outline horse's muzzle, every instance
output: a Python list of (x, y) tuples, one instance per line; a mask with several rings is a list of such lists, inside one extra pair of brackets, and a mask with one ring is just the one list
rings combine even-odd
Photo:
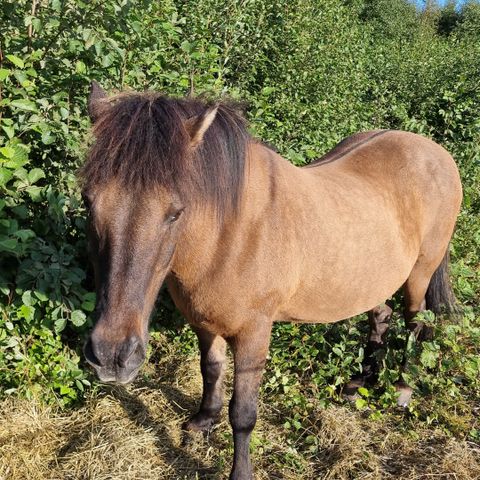
[(138, 336), (131, 336), (118, 343), (114, 343), (97, 337), (94, 332), (87, 341), (84, 346), (84, 354), (87, 361), (94, 369), (100, 381), (110, 383), (126, 384), (131, 382), (136, 376), (145, 358), (145, 349), (144, 344)]

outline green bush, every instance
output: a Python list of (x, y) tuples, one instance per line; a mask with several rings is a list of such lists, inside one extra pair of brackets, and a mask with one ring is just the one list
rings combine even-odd
[[(156, 89), (172, 95), (207, 93), (245, 99), (252, 132), (277, 146), (280, 152), (296, 164), (309, 163), (352, 132), (374, 128), (398, 128), (422, 133), (443, 144), (458, 160), (465, 192), (464, 204), (452, 246), (454, 286), (460, 301), (468, 307), (461, 323), (437, 322), (437, 336), (420, 355), (418, 369), (410, 374), (423, 379), (418, 388), (435, 397), (439, 410), (426, 414), (420, 406), (415, 412), (429, 421), (441, 421), (441, 403), (459, 395), (467, 399), (480, 393), (479, 337), (480, 241), (480, 4), (469, 1), (461, 8), (431, 6), (422, 12), (405, 0), (328, 0), (322, 3), (304, 0), (255, 0), (218, 2), (210, 0), (111, 1), (46, 0), (39, 2), (21, 1), (0, 3), (0, 264), (0, 395), (40, 396), (46, 401), (67, 405), (81, 398), (90, 378), (81, 367), (80, 352), (84, 334), (91, 325), (95, 299), (86, 253), (85, 216), (74, 177), (89, 142), (86, 97), (92, 78), (109, 89)], [(335, 326), (277, 325), (274, 330), (264, 392), (292, 407), (291, 426), (308, 411), (308, 392), (327, 402), (338, 399), (338, 387), (353, 373), (357, 372), (363, 356), (364, 323), (351, 320)], [(398, 374), (394, 366), (400, 355), (404, 333), (398, 318), (390, 338), (391, 352), (385, 359), (381, 382), (387, 391), (365, 392), (356, 406), (379, 412), (395, 399), (390, 386)], [(170, 336), (185, 349), (192, 347), (192, 334), (177, 330), (178, 321), (166, 327)], [(172, 314), (172, 304), (163, 292), (160, 299), (163, 316)]]

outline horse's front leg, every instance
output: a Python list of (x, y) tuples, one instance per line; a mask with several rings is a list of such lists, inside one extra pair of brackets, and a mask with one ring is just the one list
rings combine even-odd
[(241, 332), (229, 340), (234, 355), (234, 387), (233, 394), (229, 407), (229, 416), (233, 431), (234, 449), (234, 457), (230, 480), (250, 480), (254, 477), (250, 459), (249, 448), (251, 433), (256, 423), (257, 415), (258, 394), (269, 345), (272, 322), (266, 319), (262, 319), (247, 326)]
[(194, 431), (207, 431), (216, 423), (220, 414), (223, 404), (223, 379), (225, 371), (226, 357), (226, 341), (221, 337), (210, 333), (201, 329), (194, 328), (198, 338), (201, 355), (201, 371), (203, 379), (203, 395), (199, 411), (188, 420), (184, 425), (184, 429)]

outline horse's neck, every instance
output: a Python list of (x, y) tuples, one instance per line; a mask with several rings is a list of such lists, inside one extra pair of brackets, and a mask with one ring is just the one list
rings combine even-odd
[(215, 274), (220, 265), (242, 248), (247, 227), (258, 221), (263, 221), (262, 216), (275, 199), (284, 196), (285, 192), (283, 186), (286, 177), (290, 177), (298, 169), (262, 144), (252, 143), (245, 170), (246, 176), (238, 215), (228, 215), (222, 226), (219, 225), (214, 208), (210, 207), (200, 208), (185, 219), (186, 223), (181, 237), (178, 243), (172, 270), (185, 287), (191, 289), (204, 280)]

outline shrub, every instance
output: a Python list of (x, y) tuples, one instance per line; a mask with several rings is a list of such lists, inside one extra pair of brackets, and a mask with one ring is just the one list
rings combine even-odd
[[(302, 165), (319, 156), (348, 134), (371, 128), (401, 128), (428, 135), (446, 146), (459, 163), (465, 191), (464, 205), (452, 247), (455, 287), (461, 302), (472, 307), (458, 326), (439, 325), (439, 338), (421, 354), (419, 372), (435, 388), (464, 395), (469, 388), (478, 393), (479, 366), (474, 357), (479, 318), (480, 198), (480, 107), (480, 18), (478, 4), (470, 1), (460, 9), (430, 8), (421, 12), (405, 0), (328, 0), (324, 2), (273, 0), (217, 3), (211, 0), (111, 1), (46, 0), (39, 2), (1, 2), (0, 89), (0, 382), (3, 394), (40, 395), (44, 400), (66, 405), (80, 398), (89, 381), (80, 364), (82, 337), (91, 324), (95, 298), (86, 256), (84, 213), (74, 175), (82, 161), (88, 141), (87, 90), (93, 78), (109, 89), (155, 89), (173, 95), (210, 93), (246, 99), (252, 132), (272, 143), (292, 162)], [(325, 403), (336, 397), (336, 387), (360, 367), (364, 328), (351, 321), (334, 327), (282, 325), (275, 327), (265, 393), (286, 395), (295, 408), (305, 409), (305, 388), (313, 390)], [(388, 393), (364, 398), (366, 405), (388, 405)], [(169, 325), (170, 336), (191, 346), (191, 337)], [(391, 359), (385, 359), (384, 386), (394, 379)], [(165, 292), (160, 297), (164, 313), (173, 311)], [(461, 382), (449, 379), (448, 368), (453, 368)], [(400, 341), (401, 329), (394, 330), (393, 346)]]

